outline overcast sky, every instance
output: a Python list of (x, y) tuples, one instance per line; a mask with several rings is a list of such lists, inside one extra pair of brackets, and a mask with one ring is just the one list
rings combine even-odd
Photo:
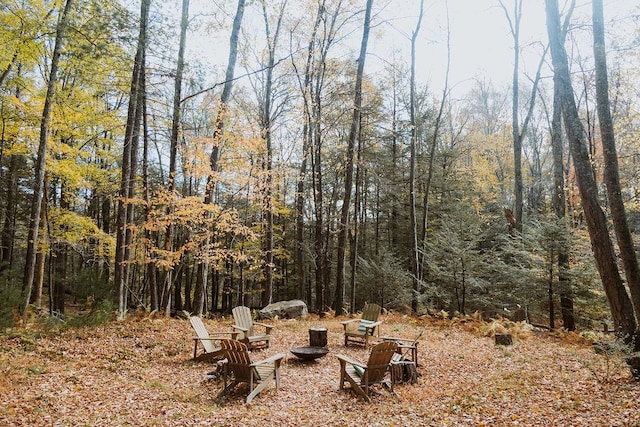
[[(498, 0), (425, 0), (425, 12), (417, 46), (417, 76), (435, 89), (441, 90), (445, 77), (447, 50), (446, 46), (447, 10), (448, 5), (451, 40), (451, 56), (450, 85), (458, 88), (457, 93), (466, 91), (474, 78), (485, 78), (497, 84), (510, 84), (513, 68), (513, 41), (505, 15)], [(523, 48), (520, 69), (534, 76), (539, 60), (539, 55), (543, 47), (536, 42), (547, 42), (544, 0), (524, 0), (523, 5), (520, 43)], [(384, 51), (389, 44), (408, 52), (409, 36), (415, 26), (420, 2), (416, 0), (378, 0), (378, 6), (388, 5), (385, 9), (398, 17), (388, 23), (389, 33), (386, 38), (373, 40), (372, 51)], [(610, 31), (630, 31), (632, 27), (631, 14), (640, 12), (638, 0), (604, 0), (605, 20), (613, 19), (618, 25), (607, 26)], [(591, 0), (578, 0), (574, 15), (576, 20), (591, 20)], [(584, 37), (584, 55), (590, 55), (591, 40)], [(514, 0), (503, 0), (504, 5), (512, 12)], [(565, 2), (559, 0), (561, 8)]]
[[(447, 6), (451, 36), (451, 65), (449, 85), (454, 91), (454, 97), (464, 96), (475, 78), (490, 80), (497, 85), (509, 86), (513, 69), (513, 41), (505, 15), (498, 0), (425, 0), (424, 16), (417, 44), (417, 79), (439, 94), (442, 89), (445, 77), (447, 50), (446, 38), (447, 30)], [(391, 60), (393, 51), (397, 52), (403, 62), (409, 63), (410, 35), (416, 24), (420, 0), (374, 0), (375, 17), (368, 50), (369, 54), (365, 71), (370, 74), (382, 73), (384, 62)], [(547, 43), (544, 0), (523, 0), (520, 44), (523, 48), (520, 69), (533, 77), (543, 48), (539, 42)], [(189, 49), (198, 59), (210, 64), (221, 77), (226, 64), (228, 48), (228, 26), (235, 11), (235, 1), (213, 3), (217, 5), (225, 5), (229, 20), (214, 32), (204, 35), (201, 29), (190, 35), (188, 41)], [(605, 21), (615, 20), (616, 24), (607, 26), (608, 31), (620, 33), (631, 33), (632, 29), (638, 27), (639, 0), (604, 0)], [(591, 0), (578, 0), (573, 22), (591, 22)], [(252, 4), (250, 12), (246, 13), (243, 25), (251, 27), (259, 26), (258, 32), (263, 31), (258, 4)], [(211, 13), (211, 0), (192, 0), (191, 14)], [(573, 32), (583, 39), (583, 56), (591, 56), (591, 42), (589, 32)], [(351, 34), (349, 43), (356, 56), (362, 33), (361, 28)], [(288, 0), (288, 8), (300, 7), (300, 0)], [(165, 4), (177, 14), (179, 1), (175, 4)], [(502, 0), (511, 12), (514, 0)], [(562, 8), (566, 1), (558, 0)], [(333, 52), (338, 57), (345, 52)], [(363, 9), (366, 0), (361, 0)]]

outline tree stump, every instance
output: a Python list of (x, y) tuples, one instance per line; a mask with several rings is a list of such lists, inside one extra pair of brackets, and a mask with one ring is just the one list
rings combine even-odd
[(495, 344), (498, 345), (503, 345), (505, 346), (512, 345), (513, 341), (512, 340), (512, 335), (510, 334), (495, 334)]
[(635, 352), (637, 353), (633, 353), (626, 358), (626, 363), (630, 366), (631, 372), (633, 376), (636, 381), (640, 381), (640, 352)]
[(315, 347), (323, 347), (327, 346), (327, 328), (309, 328), (309, 336), (310, 346)]
[(415, 362), (405, 360), (392, 362), (390, 365), (391, 380), (393, 384), (406, 383), (414, 384), (417, 382), (418, 374)]

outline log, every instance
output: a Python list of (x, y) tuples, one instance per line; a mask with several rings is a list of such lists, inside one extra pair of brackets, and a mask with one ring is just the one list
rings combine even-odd
[(309, 338), (310, 346), (315, 347), (323, 347), (327, 346), (327, 328), (309, 328)]

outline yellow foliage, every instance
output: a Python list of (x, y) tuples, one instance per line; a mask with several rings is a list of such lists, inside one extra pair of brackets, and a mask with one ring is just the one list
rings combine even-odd
[(97, 257), (111, 256), (115, 247), (115, 241), (113, 237), (105, 233), (97, 227), (91, 218), (83, 216), (71, 211), (55, 207), (48, 210), (48, 225), (49, 235), (52, 241), (56, 243), (69, 245), (79, 252)]

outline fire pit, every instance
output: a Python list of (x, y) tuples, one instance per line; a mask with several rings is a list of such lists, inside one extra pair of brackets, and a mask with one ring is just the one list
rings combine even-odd
[(329, 348), (321, 347), (305, 346), (307, 347), (295, 347), (290, 349), (290, 352), (299, 358), (306, 361), (310, 361), (325, 356), (329, 352)]

